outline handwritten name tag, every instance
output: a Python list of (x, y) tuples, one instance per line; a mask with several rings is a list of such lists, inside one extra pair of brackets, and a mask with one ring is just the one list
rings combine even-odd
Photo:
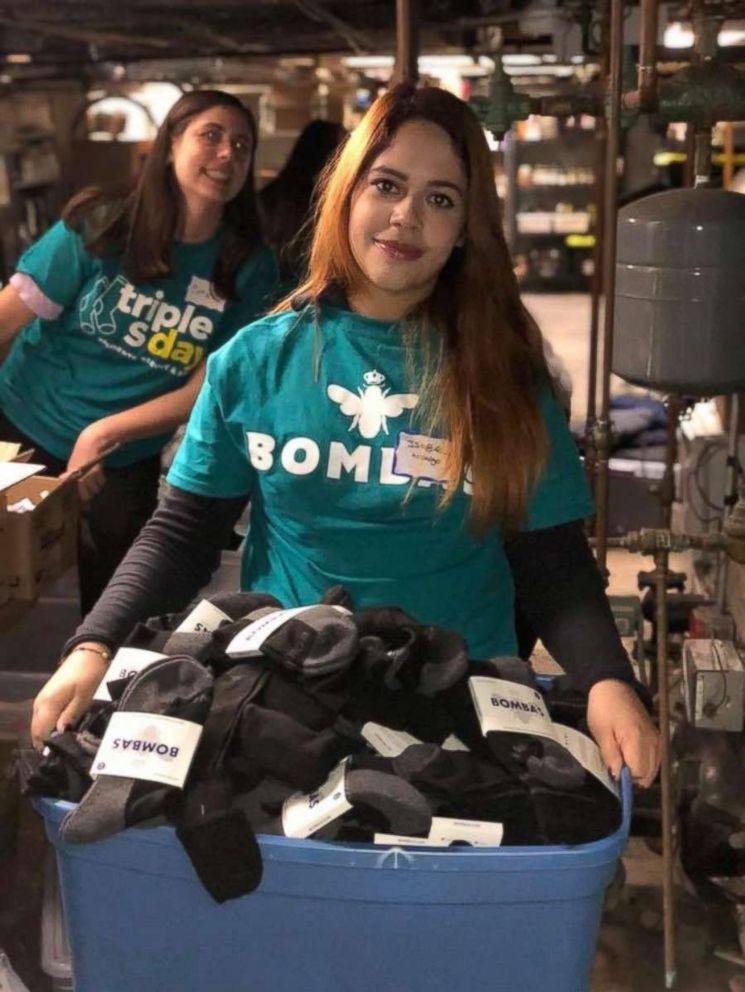
[(423, 479), (437, 483), (448, 482), (447, 467), (450, 443), (447, 439), (404, 432), (400, 432), (394, 454), (394, 470), (396, 474), (407, 475), (415, 479)]

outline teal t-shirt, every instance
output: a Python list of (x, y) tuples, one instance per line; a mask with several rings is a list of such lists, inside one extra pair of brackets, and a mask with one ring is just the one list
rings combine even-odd
[[(55, 319), (36, 318), (19, 332), (0, 371), (0, 408), (17, 427), (57, 457), (67, 458), (81, 430), (92, 422), (182, 386), (201, 360), (266, 310), (275, 299), (278, 277), (274, 257), (263, 247), (246, 261), (236, 277), (237, 299), (227, 301), (212, 294), (211, 275), (220, 245), (219, 235), (201, 243), (173, 243), (170, 256), (172, 275), (134, 286), (122, 272), (118, 255), (98, 259), (86, 253), (80, 236), (59, 221), (20, 257), (16, 271), (28, 274), (47, 298), (63, 309)], [(170, 434), (127, 443), (106, 461), (113, 465), (126, 465), (160, 451)]]
[[(230, 497), (251, 493), (251, 524), (242, 567), (242, 587), (270, 592), (288, 607), (313, 602), (331, 585), (341, 582), (351, 593), (355, 607), (396, 603), (420, 620), (459, 630), (466, 639), (472, 658), (515, 652), (512, 579), (498, 528), (478, 538), (468, 530), (469, 486), (465, 479), (445, 510), (435, 507), (440, 486), (423, 478), (413, 486), (405, 470), (413, 456), (433, 459), (432, 478), (437, 478), (437, 439), (426, 440), (417, 419), (418, 396), (407, 381), (405, 348), (397, 327), (324, 305), (317, 323), (311, 309), (268, 316), (240, 332), (208, 362), (206, 379), (168, 477), (175, 486), (205, 496)], [(547, 387), (540, 401), (551, 444), (547, 464), (530, 501), (525, 526), (534, 530), (578, 519), (592, 511), (587, 484), (561, 408)]]

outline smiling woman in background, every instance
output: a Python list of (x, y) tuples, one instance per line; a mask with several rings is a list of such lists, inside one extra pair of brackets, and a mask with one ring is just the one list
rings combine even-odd
[(257, 128), (251, 114), (233, 95), (206, 89), (186, 94), (174, 104), (158, 132), (134, 190), (112, 193), (97, 189), (84, 190), (66, 206), (61, 220), (21, 256), (10, 284), (0, 291), (0, 347), (13, 343), (0, 371), (0, 440), (23, 441), (52, 474), (71, 472), (118, 444), (116, 451), (84, 475), (79, 485), (83, 503), (79, 561), (82, 612), (90, 609), (157, 502), (161, 450), (177, 426), (186, 420), (204, 375), (204, 359), (238, 329), (256, 318), (273, 300), (277, 278), (274, 260), (263, 246), (252, 177)]
[(592, 508), (585, 478), (544, 358), (540, 333), (521, 302), (502, 228), (489, 151), (479, 123), (465, 104), (444, 90), (399, 85), (379, 98), (345, 145), (323, 187), (307, 276), (295, 295), (235, 338), (208, 362), (206, 378), (169, 476), (170, 488), (100, 600), (66, 648), (66, 660), (35, 701), (32, 731), (36, 744), (83, 713), (106, 667), (93, 651), (116, 648), (139, 619), (184, 608), (219, 562), (219, 551), (247, 496), (251, 497), (251, 524), (243, 560), (242, 587), (272, 593), (287, 607), (315, 602), (335, 583), (346, 585), (355, 608), (394, 603), (421, 621), (455, 629), (465, 638), (471, 658), (516, 654), (513, 603), (516, 592), (535, 632), (588, 698), (588, 723), (614, 773), (625, 761), (638, 781), (649, 785), (658, 767), (658, 734), (634, 690), (632, 667), (620, 641), (581, 522)]

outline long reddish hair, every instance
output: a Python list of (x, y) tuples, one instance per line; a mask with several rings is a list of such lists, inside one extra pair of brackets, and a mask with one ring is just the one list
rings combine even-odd
[[(467, 105), (445, 90), (401, 84), (380, 95), (323, 175), (306, 280), (292, 294), (316, 300), (332, 285), (350, 294), (365, 278), (352, 253), (348, 234), (351, 203), (356, 189), (377, 156), (388, 147), (404, 122), (423, 119), (445, 130), (465, 167), (467, 178), (465, 244), (455, 249), (440, 274), (434, 292), (405, 323), (416, 328), (425, 358), (420, 388), (428, 427), (442, 430), (450, 439), (449, 484), (442, 498), (447, 503), (467, 468), (471, 469), (472, 489), (471, 521), (479, 532), (496, 523), (509, 533), (523, 520), (530, 492), (546, 460), (548, 439), (537, 401), (540, 384), (551, 382), (544, 358), (540, 331), (521, 301), (504, 233), (490, 154), (480, 123)], [(436, 345), (432, 347), (432, 328), (438, 332)], [(289, 308), (290, 296), (276, 308)]]

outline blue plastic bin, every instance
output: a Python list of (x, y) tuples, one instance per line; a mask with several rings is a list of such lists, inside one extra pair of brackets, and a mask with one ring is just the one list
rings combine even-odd
[(57, 828), (70, 803), (44, 799), (35, 801), (56, 851), (77, 992), (440, 992), (586, 992), (598, 932), (603, 896), (627, 837), (631, 810), (631, 783), (625, 774), (622, 781), (624, 816), (620, 830), (602, 841), (576, 846), (427, 849), (325, 843), (266, 836), (260, 838), (265, 873), (259, 890), (240, 899), (217, 906), (202, 888), (171, 827), (132, 829), (97, 843), (73, 846), (60, 841)]

